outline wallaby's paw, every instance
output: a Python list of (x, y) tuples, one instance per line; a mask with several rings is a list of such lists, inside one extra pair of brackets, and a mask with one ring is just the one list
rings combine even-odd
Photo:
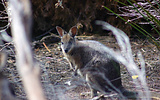
[(83, 92), (79, 94), (82, 96), (88, 96), (92, 93), (90, 92)]
[(72, 72), (72, 76), (77, 76), (79, 74), (76, 72)]
[(105, 100), (105, 98), (103, 94), (92, 98), (91, 100)]
[(77, 76), (78, 75), (77, 72), (74, 72), (74, 76)]

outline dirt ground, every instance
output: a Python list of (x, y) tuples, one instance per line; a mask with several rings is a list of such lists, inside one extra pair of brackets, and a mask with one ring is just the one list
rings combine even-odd
[[(42, 42), (40, 43), (38, 42), (34, 45), (32, 45), (33, 50), (34, 54), (34, 57), (39, 64), (41, 68), (41, 80), (44, 91), (48, 100), (80, 100), (86, 100), (90, 99), (90, 95), (86, 93), (90, 92), (90, 91), (85, 81), (78, 76), (73, 76), (73, 72), (70, 68), (68, 63), (64, 57), (61, 50), (59, 42), (54, 42), (56, 43), (50, 42), (51, 43), (44, 41), (51, 52), (48, 51), (44, 46)], [(130, 40), (132, 48), (133, 56), (135, 59), (135, 61), (138, 66), (140, 65), (139, 61), (137, 57), (137, 51), (141, 51), (145, 61), (146, 77), (148, 86), (150, 91), (153, 92), (153, 96), (154, 96), (153, 100), (160, 100), (160, 52), (155, 45), (150, 42), (147, 40), (133, 39), (131, 38)], [(14, 48), (13, 43), (8, 43), (0, 47), (2, 48), (6, 48), (9, 55), (6, 67), (2, 70), (6, 73), (5, 74), (9, 79), (15, 86), (15, 88), (16, 94), (18, 98), (26, 99), (26, 95), (23, 88), (22, 81), (16, 69), (16, 65), (15, 52)], [(90, 39), (98, 41), (115, 50), (119, 49), (118, 48), (116, 41), (113, 37), (109, 36), (79, 36), (78, 39), (83, 40)], [(133, 82), (132, 83), (132, 79), (127, 70), (124, 66), (121, 66), (121, 74), (122, 78), (123, 86), (129, 90), (135, 90), (135, 86)], [(113, 99), (113, 100), (117, 98), (115, 97), (109, 97), (111, 98), (107, 98), (107, 100)]]

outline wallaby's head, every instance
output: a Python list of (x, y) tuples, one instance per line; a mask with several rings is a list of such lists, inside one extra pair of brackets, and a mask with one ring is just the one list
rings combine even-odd
[(77, 28), (78, 27), (74, 26), (70, 29), (68, 33), (61, 28), (62, 27), (57, 26), (56, 28), (61, 38), (61, 47), (63, 51), (63, 52), (67, 53), (70, 52), (75, 45), (76, 39), (75, 41), (75, 37), (77, 33)]

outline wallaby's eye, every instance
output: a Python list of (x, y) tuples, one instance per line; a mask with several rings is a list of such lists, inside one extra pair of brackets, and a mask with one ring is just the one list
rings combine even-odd
[(61, 42), (62, 45), (65, 43)]

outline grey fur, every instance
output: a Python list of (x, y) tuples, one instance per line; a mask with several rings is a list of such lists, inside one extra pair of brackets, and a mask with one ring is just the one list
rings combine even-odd
[[(75, 37), (76, 33), (71, 33), (73, 26), (70, 30), (70, 32), (66, 34), (61, 35), (60, 34), (62, 43), (61, 47), (64, 55), (68, 60), (68, 61), (70, 64), (71, 68), (73, 68), (75, 72), (76, 75), (77, 71), (79, 75), (86, 80), (91, 90), (91, 97), (97, 96), (97, 91), (101, 92), (101, 93), (105, 94), (109, 92), (114, 91), (120, 94), (122, 98), (124, 96), (128, 98), (133, 97), (133, 98), (137, 95), (135, 94), (137, 93), (128, 91), (123, 88), (121, 80), (120, 67), (119, 62), (112, 58), (112, 56), (107, 53), (104, 48), (105, 48), (105, 45), (101, 44), (102, 43), (96, 41), (90, 40), (79, 41), (75, 39)], [(62, 30), (57, 30), (58, 32), (62, 32)]]

